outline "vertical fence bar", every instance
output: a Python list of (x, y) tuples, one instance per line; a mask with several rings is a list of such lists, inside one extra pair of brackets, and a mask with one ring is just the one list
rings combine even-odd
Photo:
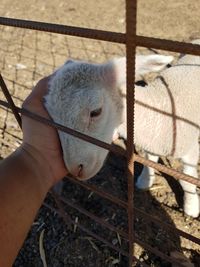
[(126, 71), (127, 71), (127, 127), (127, 168), (128, 190), (128, 216), (129, 238), (129, 267), (131, 267), (133, 262), (134, 256), (133, 258), (134, 250), (134, 220), (133, 207), (134, 185), (133, 181), (134, 173), (134, 147), (133, 143), (134, 137), (134, 97), (135, 93), (134, 89), (135, 67), (135, 62), (136, 40), (136, 18), (137, 0), (126, 0), (126, 49), (127, 67)]

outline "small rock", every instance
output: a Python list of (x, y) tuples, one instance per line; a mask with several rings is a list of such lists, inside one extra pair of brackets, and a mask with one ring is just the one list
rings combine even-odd
[(19, 70), (26, 69), (27, 68), (24, 64), (18, 63), (16, 65), (16, 69)]

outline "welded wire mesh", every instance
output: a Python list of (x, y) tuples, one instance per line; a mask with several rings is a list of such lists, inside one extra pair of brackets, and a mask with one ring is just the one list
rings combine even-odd
[[(200, 245), (200, 239), (178, 229), (173, 228), (159, 219), (146, 213), (146, 212), (134, 207), (133, 197), (134, 195), (134, 185), (133, 181), (134, 173), (134, 163), (137, 162), (150, 167), (167, 174), (173, 176), (177, 179), (181, 179), (200, 186), (200, 181), (193, 177), (184, 174), (170, 168), (146, 159), (134, 153), (134, 86), (135, 66), (135, 54), (137, 46), (165, 50), (173, 52), (186, 53), (194, 55), (200, 55), (200, 50), (198, 45), (191, 44), (140, 36), (136, 35), (136, 7), (137, 1), (126, 0), (126, 33), (119, 33), (90, 29), (40, 22), (15, 19), (0, 17), (0, 24), (12, 27), (16, 27), (35, 30), (75, 36), (124, 44), (126, 46), (127, 64), (127, 119), (128, 123), (127, 128), (127, 147), (126, 151), (116, 146), (112, 145), (106, 143), (49, 120), (17, 106), (16, 107), (2, 76), (0, 74), (0, 85), (7, 101), (0, 100), (0, 105), (5, 107), (11, 109), (21, 128), (21, 118), (20, 114), (24, 115), (60, 130), (113, 152), (126, 157), (127, 163), (127, 173), (128, 195), (127, 200), (120, 199), (112, 194), (108, 193), (94, 185), (82, 183), (72, 177), (68, 177), (69, 181), (74, 184), (92, 192), (102, 198), (113, 203), (126, 211), (128, 217), (127, 227), (126, 231), (108, 222), (69, 200), (52, 193), (58, 207), (56, 208), (46, 203), (44, 205), (62, 216), (67, 224), (74, 225), (118, 252), (129, 258), (129, 266), (132, 266), (133, 262), (138, 262), (143, 266), (149, 266), (145, 263), (140, 261), (134, 255), (134, 244), (137, 243), (149, 251), (169, 262), (179, 264), (179, 266), (183, 266), (179, 261), (167, 255), (137, 238), (134, 233), (134, 226), (135, 214), (150, 222), (155, 222), (165, 228), (171, 230), (195, 243)], [(119, 235), (121, 239), (125, 240), (126, 244), (125, 248), (114, 245), (104, 237), (100, 236), (78, 222), (71, 219), (70, 216), (67, 216), (66, 207), (71, 207), (93, 220), (100, 226), (102, 226)]]

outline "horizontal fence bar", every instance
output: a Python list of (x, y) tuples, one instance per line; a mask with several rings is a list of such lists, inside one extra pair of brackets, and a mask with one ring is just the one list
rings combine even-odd
[(159, 163), (156, 163), (150, 160), (143, 158), (143, 157), (136, 154), (135, 155), (135, 161), (149, 167), (151, 167), (159, 171), (167, 174), (174, 177), (175, 178), (179, 180), (183, 180), (196, 185), (200, 187), (200, 179), (187, 175), (183, 173), (178, 172), (178, 171), (163, 165)]
[[(83, 28), (50, 23), (24, 20), (4, 17), (0, 17), (0, 25), (16, 27), (35, 30), (56, 33), (74, 36), (93, 39), (98, 40), (124, 44), (126, 43), (126, 34), (124, 33), (112, 32), (93, 29)], [(196, 55), (200, 56), (200, 45), (183, 42), (169, 40), (149, 37), (141, 36), (136, 35), (135, 41), (137, 46), (149, 48), (159, 49), (173, 52), (189, 54)]]
[(179, 229), (174, 226), (174, 227), (169, 224), (162, 221), (156, 217), (149, 214), (138, 208), (134, 207), (134, 209), (137, 215), (147, 219), (149, 221), (154, 222), (160, 226), (166, 229), (166, 230), (170, 230), (171, 232), (175, 232), (181, 236), (199, 245), (200, 245), (200, 239)]
[[(156, 217), (149, 214), (142, 210), (138, 208), (134, 207), (135, 213), (139, 216), (157, 224), (163, 228), (172, 232), (174, 232), (187, 239), (199, 245), (200, 245), (200, 239), (177, 228), (169, 224), (162, 221)], [(128, 239), (128, 234), (122, 230), (117, 228), (109, 223), (90, 212), (89, 212), (83, 208), (76, 204), (58, 195), (53, 192), (53, 196), (67, 205), (77, 210), (81, 213), (89, 217), (93, 220), (102, 225), (108, 228), (112, 231), (116, 232), (126, 239)], [(67, 221), (68, 217), (67, 215), (66, 219), (64, 215), (63, 214), (63, 219), (65, 219), (65, 223)], [(80, 182), (81, 187), (84, 184)]]
[[(41, 116), (27, 110), (23, 108), (18, 108), (20, 107), (15, 106), (16, 110), (23, 115), (33, 119), (47, 125), (55, 128), (71, 135), (78, 138), (91, 143), (98, 146), (110, 151), (111, 151), (114, 153), (120, 154), (124, 156), (126, 155), (126, 152), (121, 148), (113, 144), (112, 145), (97, 139), (89, 136), (77, 131), (70, 128), (54, 122), (54, 121)], [(6, 102), (2, 100), (0, 100), (0, 105), (1, 105), (7, 108), (11, 108), (9, 104)]]
[[(128, 238), (128, 236), (125, 232), (118, 229), (117, 229), (108, 223), (99, 218), (86, 210), (71, 202), (59, 196), (59, 198), (62, 202), (79, 211), (80, 213), (85, 215), (96, 221), (98, 223), (113, 231), (118, 233), (126, 238)], [(190, 240), (199, 244), (199, 239), (195, 238), (195, 237), (167, 224), (162, 222), (158, 219), (136, 208), (134, 208), (137, 213), (140, 213), (140, 215), (147, 219), (160, 224), (163, 227), (172, 231), (176, 231), (178, 233), (182, 236)], [(171, 257), (143, 242), (137, 239), (134, 241), (140, 245), (156, 255), (157, 255), (169, 262), (174, 263), (179, 263), (177, 259), (173, 259), (173, 257)], [(66, 219), (65, 217), (65, 222), (68, 218), (68, 215)], [(185, 266), (181, 264), (180, 264), (179, 266)], [(62, 217), (64, 216), (62, 212)]]
[(108, 41), (116, 43), (125, 43), (126, 38), (125, 34), (121, 33), (105, 31), (101, 30), (92, 29), (77, 27), (58, 24), (34, 21), (18, 19), (8, 18), (4, 17), (0, 17), (0, 25), (16, 27), (35, 30), (49, 32), (68, 35), (87, 38), (104, 41)]
[[(154, 222), (158, 224), (160, 226), (166, 229), (166, 230), (170, 230), (171, 232), (175, 232), (174, 231), (181, 236), (199, 245), (200, 245), (200, 239), (177, 228), (172, 226), (171, 225), (164, 222), (154, 216), (153, 216), (138, 208), (134, 207), (134, 209), (137, 215), (140, 216), (141, 216), (152, 222)], [(74, 183), (86, 188), (87, 189), (92, 191), (95, 193), (99, 194), (100, 191), (100, 197), (106, 198), (112, 202), (119, 205), (121, 204), (121, 200), (118, 198), (116, 198), (111, 195), (106, 193), (105, 196), (104, 193), (106, 192), (102, 192), (102, 190), (98, 190), (98, 188), (96, 186), (81, 182), (73, 178), (68, 176), (67, 179)], [(74, 205), (74, 208), (81, 209), (81, 207), (77, 206), (77, 205), (70, 202), (62, 197), (59, 196), (59, 197), (65, 204), (70, 205)], [(120, 234), (126, 238), (127, 238), (127, 235), (123, 230)], [(127, 204), (126, 202), (122, 201), (122, 207), (125, 208), (126, 208)], [(113, 231), (118, 231), (118, 229), (113, 229)], [(96, 219), (101, 219), (97, 217)], [(88, 215), (89, 217), (91, 216), (89, 215)], [(108, 195), (108, 199), (107, 197)], [(114, 202), (113, 200), (114, 198)]]
[[(150, 221), (155, 222), (159, 225), (168, 230), (168, 229), (173, 232), (174, 231), (176, 232), (183, 237), (199, 245), (200, 245), (200, 239), (170, 225), (166, 223), (165, 223), (154, 216), (151, 215), (138, 208), (134, 207), (134, 209), (136, 213), (137, 214), (144, 217)], [(104, 198), (108, 199), (110, 201), (123, 207), (123, 208), (127, 208), (127, 202), (123, 201), (120, 199), (112, 195), (105, 192), (102, 192), (102, 190), (99, 190), (96, 186), (85, 183), (77, 180), (72, 177), (67, 176), (67, 179), (71, 181), (71, 182), (79, 185), (89, 190), (90, 190)]]
[(95, 186), (84, 182), (82, 182), (71, 176), (68, 175), (65, 177), (73, 183), (77, 184), (86, 189), (92, 191), (98, 195), (118, 205), (125, 209), (127, 209), (128, 205), (127, 202), (126, 202), (119, 198), (114, 196), (113, 195), (99, 189)]
[[(17, 111), (22, 114), (28, 117), (36, 120), (40, 122), (53, 127), (57, 129), (65, 132), (71, 135), (81, 139), (85, 141), (101, 147), (114, 153), (119, 154), (125, 157), (126, 157), (126, 151), (123, 149), (115, 145), (111, 145), (99, 140), (67, 127), (54, 122), (51, 120), (47, 119), (29, 111), (15, 106)], [(191, 176), (179, 172), (166, 166), (154, 162), (144, 158), (136, 154), (134, 156), (136, 161), (142, 164), (153, 168), (157, 170), (170, 175), (179, 180), (183, 180), (191, 183), (196, 185), (200, 187), (200, 180)], [(0, 105), (4, 106), (5, 107), (10, 108), (10, 106), (7, 102), (0, 100)]]
[[(70, 224), (72, 224), (96, 239), (107, 245), (109, 247), (123, 255), (127, 257), (128, 257), (128, 252), (124, 251), (124, 250), (119, 248), (115, 246), (114, 245), (98, 235), (97, 235), (83, 226), (79, 223), (75, 221), (70, 218), (69, 221)], [(58, 210), (47, 203), (45, 202), (42, 204), (47, 208), (56, 213), (62, 218), (63, 218), (63, 213), (62, 213)], [(133, 257), (134, 261), (145, 267), (150, 267), (147, 264), (142, 262), (134, 256)], [(68, 219), (68, 216), (67, 217)]]
[[(80, 212), (80, 213), (85, 215), (96, 222), (97, 223), (107, 228), (112, 231), (117, 233), (123, 237), (124, 239), (128, 240), (128, 234), (124, 231), (120, 229), (117, 228), (109, 223), (103, 219), (97, 216), (83, 208), (79, 205), (78, 205), (67, 199), (59, 195), (59, 196), (56, 197), (65, 204), (75, 209)], [(53, 194), (55, 194), (54, 191)]]
[[(76, 222), (70, 218), (70, 220), (68, 217), (70, 216), (66, 217), (68, 218), (70, 224), (72, 224), (78, 227), (79, 228), (83, 231), (89, 234), (89, 235), (102, 242), (111, 248), (120, 253), (123, 255), (128, 257), (128, 253), (127, 252), (120, 248), (115, 246), (111, 243), (105, 239), (96, 234), (89, 230), (78, 222)], [(160, 257), (165, 260), (172, 263), (178, 263), (180, 267), (182, 266), (185, 267), (179, 261), (165, 254), (136, 238), (135, 239), (135, 243), (136, 243), (143, 247), (152, 253), (159, 256)], [(63, 213), (46, 203), (43, 204), (43, 205), (48, 208), (52, 211), (56, 212), (57, 214), (63, 218)], [(142, 266), (149, 266), (144, 263), (140, 261), (135, 257), (133, 256), (135, 261), (139, 262), (140, 263), (144, 265)]]
[[(72, 224), (76, 226), (82, 230), (83, 231), (90, 235), (96, 239), (102, 242), (111, 248), (120, 253), (123, 255), (128, 257), (128, 253), (122, 249), (115, 246), (111, 243), (109, 242), (105, 239), (89, 230), (78, 222), (73, 221), (75, 220), (69, 219), (70, 220), (70, 224)], [(63, 217), (61, 213), (55, 208), (54, 208), (48, 204), (47, 203), (43, 203), (44, 206), (55, 212), (62, 217)]]
[(164, 39), (154, 38), (142, 36), (138, 36), (137, 35), (136, 40), (137, 45), (142, 47), (158, 49), (163, 50), (179, 53), (195, 55), (200, 56), (200, 45), (183, 42), (175, 41)]

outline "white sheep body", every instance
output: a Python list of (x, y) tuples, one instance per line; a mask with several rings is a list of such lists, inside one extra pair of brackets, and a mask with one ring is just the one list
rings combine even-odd
[[(135, 143), (145, 150), (157, 155), (167, 156), (171, 155), (173, 143), (173, 131), (172, 106), (173, 104), (167, 89), (159, 77), (155, 80), (143, 88), (136, 86), (135, 125)], [(181, 158), (182, 156), (187, 154), (193, 143), (196, 144), (199, 135), (200, 115), (199, 111), (200, 89), (199, 87), (200, 83), (200, 67), (193, 67), (193, 72), (191, 76), (191, 71), (187, 70), (191, 67), (185, 66), (174, 66), (168, 69), (167, 69), (161, 73), (164, 80), (167, 84), (174, 102), (176, 121), (175, 120), (176, 128), (176, 143), (175, 150), (173, 154), (174, 158)], [(139, 103), (145, 104), (148, 107), (145, 107)]]

